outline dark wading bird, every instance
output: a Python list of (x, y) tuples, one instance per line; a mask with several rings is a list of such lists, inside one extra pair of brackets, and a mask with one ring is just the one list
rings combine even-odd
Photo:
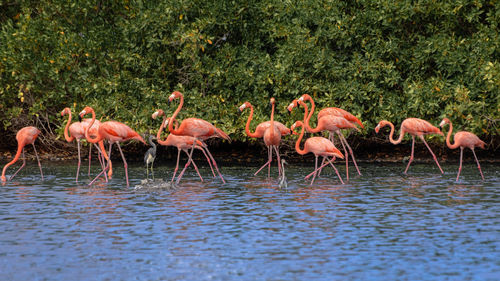
[(285, 189), (288, 187), (287, 179), (285, 173), (285, 164), (288, 164), (285, 159), (281, 159), (281, 168), (282, 172), (281, 177), (279, 183), (279, 187)]
[(148, 167), (149, 169), (149, 164), (151, 164), (151, 168), (152, 180), (154, 180), (154, 175), (153, 166), (156, 156), (157, 147), (153, 140), (156, 139), (153, 135), (150, 135), (148, 141), (148, 142), (152, 147), (147, 150), (144, 157), (144, 162), (146, 165), (146, 179), (149, 179), (149, 172)]

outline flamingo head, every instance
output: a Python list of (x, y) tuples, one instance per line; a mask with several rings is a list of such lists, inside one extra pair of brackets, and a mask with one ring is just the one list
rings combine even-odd
[(163, 124), (165, 128), (168, 127), (169, 121), (170, 121), (170, 117), (169, 117), (165, 119), (164, 124)]
[(169, 97), (168, 102), (169, 100), (169, 103), (173, 101), (174, 99), (182, 97), (182, 94), (178, 91), (174, 91)]
[(78, 118), (79, 116), (79, 119), (80, 123), (82, 119), (86, 114), (93, 113), (94, 111), (91, 107), (87, 106), (79, 113)]
[(298, 99), (303, 102), (307, 100), (311, 101), (311, 99), (312, 99), (310, 95), (306, 94), (304, 94)]
[(288, 106), (287, 109), (290, 114), (291, 114), (291, 113), (293, 109), (294, 108), (298, 106), (298, 100), (294, 99)]
[(378, 133), (381, 128), (385, 127), (385, 126), (390, 124), (391, 123), (385, 120), (383, 120), (379, 122), (375, 129), (375, 132)]
[(303, 125), (302, 121), (296, 121), (290, 128), (291, 131), (293, 135), (297, 135), (299, 134), (295, 132), (295, 128), (303, 126)]
[(344, 159), (344, 156), (340, 150), (339, 150), (335, 147), (334, 146), (333, 151), (331, 151), (334, 155), (336, 157), (342, 159)]
[(70, 108), (67, 107), (65, 108), (61, 111), (61, 116), (63, 116), (67, 114), (69, 114), (67, 115), (71, 114), (71, 112)]
[(238, 113), (242, 113), (242, 111), (246, 108), (248, 108), (252, 106), (248, 101), (244, 102), (238, 109)]
[(449, 124), (450, 122), (451, 121), (447, 118), (443, 118), (443, 119), (439, 125), (441, 127), (442, 127), (446, 124)]
[(275, 98), (273, 97), (271, 98), (270, 99), (270, 105), (272, 106), (276, 104)]
[(164, 115), (164, 111), (160, 109), (156, 111), (152, 114), (152, 119), (156, 119), (158, 116), (162, 116)]

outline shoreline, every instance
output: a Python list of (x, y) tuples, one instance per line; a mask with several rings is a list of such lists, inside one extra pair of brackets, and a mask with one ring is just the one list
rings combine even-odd
[[(267, 158), (267, 148), (261, 143), (235, 142), (231, 143), (209, 140), (207, 144), (215, 160), (219, 163), (234, 165), (244, 165), (253, 164), (258, 165)], [(399, 145), (385, 144), (370, 142), (365, 145), (357, 143), (351, 144), (357, 163), (399, 163), (408, 161), (411, 151), (411, 141)], [(42, 162), (50, 161), (59, 162), (77, 160), (78, 156), (76, 143), (65, 143), (61, 146), (44, 147), (37, 145), (38, 154)], [(291, 164), (314, 163), (314, 155), (311, 153), (304, 155), (297, 154), (292, 143), (287, 141), (280, 148), (281, 157), (285, 158)], [(121, 145), (128, 163), (143, 162), (144, 153), (151, 147), (134, 142)], [(429, 144), (436, 155), (440, 163), (459, 163), (460, 149), (450, 150), (444, 143), (439, 145)], [(480, 163), (500, 164), (499, 150), (478, 149), (475, 150)], [(165, 147), (158, 145), (156, 163), (164, 163), (175, 161), (177, 156), (177, 149), (173, 147)], [(423, 143), (416, 142), (415, 149), (414, 163), (434, 163), (433, 159)], [(16, 152), (16, 148), (0, 147), (0, 165), (4, 165), (12, 159)], [(464, 163), (475, 162), (470, 149), (464, 149)], [(26, 160), (36, 159), (32, 147), (26, 147)], [(113, 161), (121, 161), (121, 157), (114, 145), (111, 157)], [(202, 164), (206, 161), (202, 153), (194, 152), (193, 158)], [(86, 161), (88, 153), (88, 146), (82, 145), (81, 153), (82, 161)], [(92, 148), (92, 158), (96, 160), (96, 149)], [(181, 153), (181, 161), (187, 157)], [(341, 159), (336, 159), (337, 164), (344, 161)]]

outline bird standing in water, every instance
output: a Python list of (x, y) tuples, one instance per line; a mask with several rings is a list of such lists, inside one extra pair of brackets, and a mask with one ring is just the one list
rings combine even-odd
[(10, 177), (10, 181), (25, 165), (25, 161), (24, 148), (26, 144), (32, 144), (33, 146), (40, 170), (42, 181), (43, 179), (43, 175), (42, 168), (40, 162), (34, 143), (41, 131), (35, 127), (29, 126), (23, 128), (19, 130), (16, 136), (16, 139), (18, 143), (18, 146), (16, 154), (13, 160), (6, 164), (3, 169), (1, 177), (1, 182), (6, 182), (5, 173), (8, 167), (16, 162), (19, 158), (22, 151), (23, 157), (23, 163), (21, 167)]
[(87, 114), (92, 114), (92, 118), (90, 123), (85, 132), (85, 136), (87, 140), (91, 143), (97, 143), (103, 140), (108, 140), (110, 144), (109, 145), (109, 151), (106, 158), (105, 150), (103, 153), (108, 162), (107, 166), (103, 170), (98, 176), (91, 181), (89, 185), (93, 184), (96, 179), (110, 167), (111, 159), (110, 161), (111, 153), (112, 144), (116, 143), (123, 160), (125, 171), (127, 186), (129, 186), (128, 173), (128, 165), (119, 143), (125, 141), (134, 139), (146, 144), (143, 138), (136, 132), (126, 125), (122, 123), (115, 121), (107, 121), (101, 124), (98, 129), (96, 133), (96, 137), (92, 138), (89, 133), (89, 128), (91, 128), (96, 118), (93, 108), (87, 106), (79, 115), (81, 119)]
[(281, 177), (279, 183), (279, 187), (285, 189), (288, 187), (287, 179), (285, 173), (285, 164), (288, 164), (285, 159), (281, 159), (281, 166), (282, 172)]
[(450, 124), (449, 130), (447, 134), (446, 141), (448, 148), (453, 149), (460, 147), (461, 151), (460, 152), (460, 163), (456, 181), (458, 181), (459, 177), (462, 167), (463, 151), (465, 147), (467, 147), (472, 150), (475, 159), (477, 163), (478, 168), (482, 178), (484, 181), (484, 177), (478, 160), (475, 153), (474, 148), (479, 147), (483, 149), (485, 148), (485, 143), (481, 140), (474, 134), (466, 131), (462, 131), (455, 133), (454, 138), (454, 144), (451, 144), (450, 139), (453, 129), (452, 123), (448, 118), (444, 118), (440, 124), (440, 127), (442, 127), (446, 124)]
[(144, 157), (144, 162), (146, 165), (146, 175), (148, 180), (149, 178), (149, 172), (148, 167), (149, 169), (149, 164), (151, 164), (151, 168), (152, 180), (154, 180), (154, 175), (153, 166), (156, 156), (157, 147), (155, 143), (152, 141), (156, 138), (152, 135), (150, 135), (148, 141), (148, 142), (152, 147), (147, 150)]

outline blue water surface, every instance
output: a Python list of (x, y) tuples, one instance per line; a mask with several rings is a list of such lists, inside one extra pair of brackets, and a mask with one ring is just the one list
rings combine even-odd
[[(289, 166), (286, 171), (290, 186), (285, 190), (279, 188), (275, 166), (270, 180), (265, 170), (257, 176), (252, 175), (258, 167), (220, 167), (227, 183), (212, 177), (209, 167), (200, 167), (205, 182), (201, 183), (191, 168), (176, 189), (134, 189), (146, 175), (141, 165), (129, 165), (130, 187), (126, 187), (123, 168), (120, 162), (115, 163), (115, 174), (109, 182), (100, 181), (88, 187), (89, 177), (82, 171), (80, 184), (74, 182), (75, 162), (44, 165), (46, 179), (41, 182), (36, 165), (30, 165), (11, 182), (0, 188), (0, 274), (3, 280), (330, 280), (500, 280), (500, 170), (497, 164), (483, 164), (484, 182), (480, 177), (475, 165), (471, 162), (464, 165), (460, 182), (455, 182), (457, 165), (444, 164), (445, 175), (441, 175), (433, 164), (414, 164), (407, 175), (402, 175), (405, 164), (361, 164), (361, 177), (352, 168), (350, 181), (342, 186), (332, 171), (326, 169), (312, 186), (302, 178), (312, 170), (312, 166)], [(156, 176), (169, 180), (173, 168), (170, 164), (156, 166)], [(342, 164), (337, 164), (338, 169), (346, 179)]]

